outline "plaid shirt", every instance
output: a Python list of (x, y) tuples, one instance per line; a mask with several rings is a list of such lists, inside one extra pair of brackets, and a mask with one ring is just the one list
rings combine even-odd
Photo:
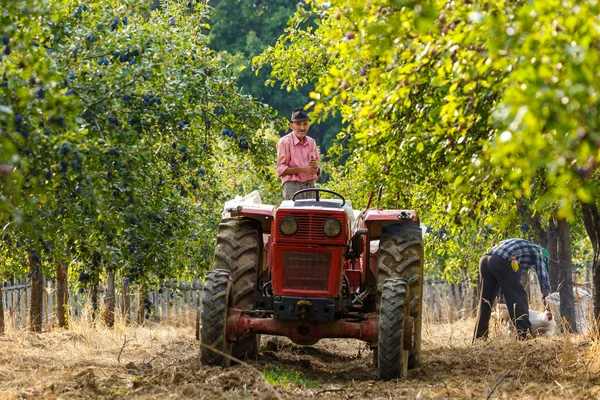
[(552, 293), (549, 283), (547, 261), (542, 252), (542, 248), (524, 239), (514, 238), (502, 241), (487, 254), (500, 256), (508, 261), (512, 261), (513, 256), (518, 263), (520, 268), (527, 269), (533, 267), (537, 272), (538, 278), (542, 291), (545, 289), (548, 293)]

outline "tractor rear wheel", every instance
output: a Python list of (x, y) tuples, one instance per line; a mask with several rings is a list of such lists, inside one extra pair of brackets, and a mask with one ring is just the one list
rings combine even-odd
[[(213, 269), (223, 269), (229, 271), (232, 282), (232, 301), (230, 306), (248, 310), (252, 309), (259, 294), (257, 286), (258, 282), (262, 244), (262, 235), (260, 224), (256, 221), (240, 218), (224, 218), (220, 224), (216, 242)], [(236, 358), (243, 360), (257, 357), (260, 344), (260, 334), (245, 334), (239, 338), (237, 343), (232, 343), (232, 355)]]
[(421, 347), (422, 315), (423, 273), (424, 251), (422, 231), (420, 225), (416, 223), (406, 223), (385, 226), (382, 230), (378, 254), (378, 290), (380, 295), (385, 279), (392, 277), (400, 277), (406, 279), (410, 287), (410, 306), (407, 314), (412, 317), (413, 325), (413, 341), (409, 355), (408, 368), (413, 369), (419, 364)]
[(406, 345), (405, 342), (407, 325), (406, 320), (409, 303), (409, 295), (410, 289), (406, 280), (399, 278), (389, 278), (384, 283), (382, 292), (380, 309), (379, 330), (378, 347), (376, 352), (377, 360), (378, 375), (380, 379), (387, 380), (405, 377), (408, 369), (408, 363), (409, 351), (405, 349)]
[(230, 365), (230, 359), (226, 356), (231, 354), (231, 346), (226, 339), (226, 328), (227, 316), (232, 287), (230, 277), (228, 271), (220, 270), (210, 270), (206, 276), (202, 293), (202, 309), (201, 313), (202, 323), (199, 330), (201, 343), (200, 351), (201, 363), (205, 365), (213, 365), (226, 367)]

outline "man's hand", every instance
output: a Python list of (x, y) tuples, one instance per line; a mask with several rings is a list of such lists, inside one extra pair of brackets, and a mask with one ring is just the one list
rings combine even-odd
[(311, 159), (308, 164), (305, 168), (306, 173), (308, 173), (317, 174), (319, 169), (319, 161), (315, 159)]

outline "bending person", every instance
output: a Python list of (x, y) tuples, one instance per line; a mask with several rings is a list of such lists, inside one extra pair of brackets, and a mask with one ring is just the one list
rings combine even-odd
[(479, 287), (481, 295), (475, 329), (475, 339), (488, 336), (489, 321), (494, 303), (500, 287), (505, 297), (510, 317), (516, 327), (518, 338), (523, 339), (531, 332), (531, 324), (529, 320), (529, 306), (527, 294), (521, 282), (521, 274), (528, 274), (529, 268), (534, 268), (537, 272), (544, 302), (550, 290), (547, 267), (549, 258), (547, 250), (524, 239), (515, 238), (505, 240), (501, 242), (487, 253), (481, 257), (479, 267)]

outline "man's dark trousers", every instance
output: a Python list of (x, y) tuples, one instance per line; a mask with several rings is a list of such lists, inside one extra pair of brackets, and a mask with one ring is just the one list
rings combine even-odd
[(520, 281), (520, 271), (514, 272), (509, 261), (499, 256), (493, 255), (485, 255), (480, 258), (479, 271), (480, 278), (479, 283), (479, 287), (481, 291), (481, 298), (476, 325), (476, 338), (486, 337), (489, 329), (489, 322), (491, 314), (491, 308), (498, 293), (500, 287), (504, 295), (511, 320), (516, 321), (515, 323), (519, 337), (524, 338), (531, 329), (531, 325), (528, 315), (528, 300), (527, 295)]

